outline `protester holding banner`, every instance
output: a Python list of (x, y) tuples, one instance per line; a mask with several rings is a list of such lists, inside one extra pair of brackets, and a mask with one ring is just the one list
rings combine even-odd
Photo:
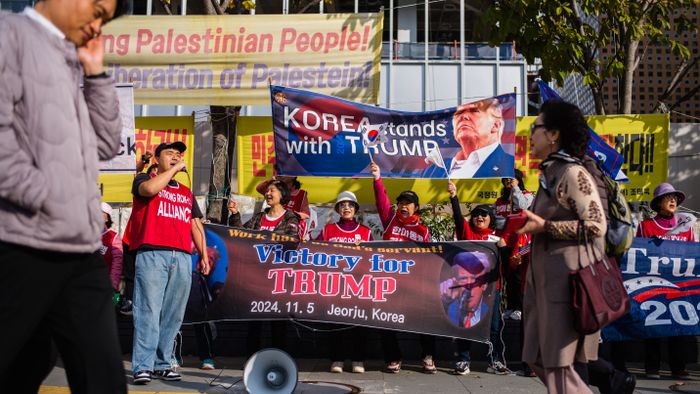
[(126, 393), (126, 386), (112, 304), (113, 293), (103, 259), (99, 254), (101, 229), (105, 226), (100, 213), (100, 194), (97, 185), (99, 161), (112, 159), (119, 152), (121, 127), (117, 94), (112, 79), (103, 70), (104, 45), (100, 35), (105, 24), (126, 12), (127, 1), (118, 0), (43, 0), (17, 14), (0, 12), (0, 163), (3, 175), (0, 179), (0, 262), (0, 386), (5, 393), (37, 392), (42, 381), (53, 367), (52, 339), (58, 347), (73, 392)]
[[(530, 237), (525, 234), (510, 234), (505, 238), (506, 246), (501, 250), (504, 271), (504, 277), (506, 281), (506, 303), (507, 309), (503, 317), (521, 321), (523, 280), (529, 257)], [(500, 195), (495, 204), (496, 215), (505, 218), (511, 215), (517, 214), (530, 207), (534, 197), (530, 192), (526, 190), (522, 171), (515, 169), (513, 178), (502, 178), (501, 182), (503, 186)], [(497, 235), (504, 236), (503, 232), (497, 231)]]
[[(285, 182), (278, 180), (272, 180), (268, 185), (265, 194), (265, 202), (270, 206), (263, 211), (257, 213), (243, 225), (242, 223), (237, 201), (230, 199), (228, 207), (231, 214), (228, 219), (228, 225), (234, 227), (241, 227), (256, 230), (265, 230), (301, 239), (300, 228), (300, 215), (284, 206), (290, 203), (291, 195), (290, 191)], [(246, 343), (247, 352), (250, 356), (261, 349), (261, 332), (262, 326), (260, 321), (253, 321), (248, 324), (248, 334)], [(284, 321), (272, 321), (271, 326), (272, 347), (282, 349), (286, 348), (286, 325)]]
[[(531, 265), (527, 273), (524, 307), (525, 341), (523, 358), (547, 387), (549, 393), (592, 393), (587, 385), (573, 368), (574, 361), (584, 362), (597, 359), (599, 332), (583, 336), (575, 329), (569, 279), (570, 272), (589, 265), (593, 260), (593, 253), (604, 254), (604, 238), (607, 226), (599, 195), (594, 182), (581, 163), (589, 140), (588, 127), (580, 109), (566, 102), (550, 100), (542, 105), (541, 112), (531, 127), (531, 154), (542, 161), (542, 180), (531, 210), (524, 210), (529, 220), (517, 233), (533, 234)], [(578, 240), (582, 232), (593, 242), (588, 245), (581, 245)]]
[(288, 202), (284, 204), (284, 208), (296, 212), (301, 218), (300, 223), (302, 238), (306, 240), (307, 231), (310, 231), (308, 219), (310, 218), (310, 210), (308, 200), (308, 194), (306, 190), (301, 189), (301, 183), (293, 176), (276, 176), (262, 182), (256, 186), (256, 190), (261, 194), (265, 195), (269, 185), (275, 180), (280, 180), (287, 186), (290, 192), (290, 198)]
[[(374, 179), (373, 185), (377, 210), (384, 229), (383, 240), (392, 241), (431, 242), (429, 228), (421, 223), (417, 212), (419, 208), (419, 199), (415, 192), (408, 190), (401, 192), (396, 200), (397, 208), (393, 210), (381, 178), (381, 171), (378, 165), (373, 162), (369, 166)], [(393, 373), (400, 373), (402, 356), (395, 331), (383, 330), (381, 336), (382, 344), (387, 371)], [(433, 358), (435, 351), (435, 337), (423, 334), (419, 335), (422, 351), (423, 372), (433, 374), (437, 372)]]
[[(471, 212), (469, 221), (462, 214), (455, 184), (449, 180), (448, 187), (455, 225), (455, 231), (458, 240), (472, 240), (496, 242), (499, 247), (505, 246), (504, 240), (494, 234), (495, 216), (493, 208), (486, 204), (477, 205)], [(493, 346), (490, 356), (490, 362), (486, 372), (503, 375), (511, 372), (506, 366), (504, 357), (505, 345), (502, 338), (503, 322), (501, 311), (501, 295), (500, 268), (493, 271), (497, 273), (495, 292), (494, 311), (492, 316), (490, 336), (490, 340)], [(457, 340), (457, 350), (459, 359), (455, 366), (454, 373), (461, 375), (467, 375), (470, 371), (471, 353), (470, 355), (471, 342), (466, 340)], [(479, 271), (487, 272), (491, 269), (487, 268)]]
[[(372, 240), (371, 229), (357, 222), (355, 216), (360, 207), (355, 194), (349, 191), (343, 191), (338, 195), (334, 210), (340, 217), (337, 223), (328, 223), (316, 239), (323, 241), (358, 244), (362, 242)], [(331, 372), (337, 373), (342, 371), (346, 356), (352, 359), (352, 372), (359, 373), (364, 373), (365, 347), (366, 330), (360, 326), (332, 333), (330, 337), (330, 346)]]
[(175, 175), (187, 166), (181, 158), (186, 148), (184, 143), (177, 141), (172, 143), (161, 143), (155, 150), (156, 170), (149, 174), (144, 173), (136, 176), (132, 186), (133, 201), (132, 220), (129, 237), (129, 247), (137, 251), (133, 308), (134, 329), (133, 360), (132, 364), (134, 384), (146, 384), (153, 378), (171, 381), (181, 380), (181, 376), (173, 370), (171, 363), (174, 340), (183, 320), (191, 282), (191, 247), (193, 242), (202, 257), (199, 268), (204, 275), (210, 272), (204, 230), (201, 222), (202, 214), (190, 189), (174, 180)]
[(654, 196), (650, 204), (651, 209), (656, 212), (656, 216), (642, 221), (637, 232), (637, 236), (647, 238), (655, 237), (660, 239), (690, 242), (695, 242), (693, 230), (693, 225), (695, 221), (695, 217), (691, 214), (677, 213), (677, 209), (685, 201), (685, 195), (682, 191), (676, 190), (670, 183), (662, 183), (654, 189)]
[[(686, 198), (683, 192), (675, 189), (670, 183), (662, 183), (654, 189), (654, 196), (650, 203), (650, 207), (656, 212), (656, 216), (643, 220), (637, 230), (637, 237), (652, 238), (689, 242), (695, 242), (693, 227), (696, 218), (689, 214), (676, 213), (678, 208)], [(668, 337), (668, 350), (670, 369), (674, 379), (689, 379), (690, 375), (686, 369), (685, 344), (686, 337), (680, 336)], [(645, 369), (646, 377), (650, 379), (660, 379), (660, 368), (661, 338), (645, 339)]]
[(288, 188), (290, 192), (290, 200), (283, 206), (286, 208), (296, 212), (304, 219), (308, 218), (310, 214), (308, 199), (308, 194), (306, 190), (301, 189), (301, 184), (297, 179), (297, 177), (291, 176), (276, 176), (262, 182), (256, 186), (256, 190), (261, 194), (265, 194), (270, 184), (276, 180), (282, 181)]
[[(503, 275), (505, 279), (506, 307), (504, 318), (519, 321), (520, 341), (521, 352), (524, 335), (524, 330), (522, 322), (522, 298), (524, 291), (525, 277), (530, 259), (530, 236), (526, 234), (505, 233), (507, 229), (497, 230), (496, 234), (504, 238), (506, 246), (500, 249), (500, 256), (503, 263)], [(522, 214), (522, 209), (529, 209), (535, 196), (526, 189), (523, 172), (515, 168), (513, 178), (501, 178), (502, 187), (500, 196), (495, 202), (496, 215), (503, 218), (507, 221), (510, 215)], [(530, 377), (535, 375), (524, 361), (522, 370), (516, 371), (518, 375)]]

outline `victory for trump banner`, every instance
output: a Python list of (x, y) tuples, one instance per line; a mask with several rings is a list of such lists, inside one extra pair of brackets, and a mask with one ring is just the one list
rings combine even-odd
[(105, 46), (105, 61), (108, 72), (119, 82), (130, 82), (134, 84), (136, 102), (140, 104), (241, 105), (261, 105), (267, 103), (267, 90), (269, 82), (308, 89), (371, 104), (378, 102), (383, 21), (383, 13), (359, 13), (351, 14), (153, 16), (132, 16), (120, 18), (104, 27), (102, 35)]
[(488, 341), (495, 294), (495, 280), (497, 253), (494, 243), (465, 241), (450, 243), (370, 242), (357, 245), (314, 241), (300, 243), (294, 238), (263, 231), (254, 231), (215, 225), (206, 225), (208, 237), (218, 238), (228, 251), (228, 269), (222, 289), (202, 320), (270, 320), (291, 319), (349, 324), (470, 339), (484, 342)]
[(700, 335), (700, 264), (695, 263), (700, 255), (700, 243), (641, 238), (635, 238), (632, 246), (624, 256), (620, 266), (625, 286), (630, 297), (631, 304), (630, 313), (604, 329), (602, 333), (605, 341), (620, 341), (636, 339), (678, 336), (691, 336)]
[(381, 168), (383, 177), (408, 178), (433, 178), (474, 179), (512, 177), (514, 170), (515, 134), (515, 94), (507, 94), (446, 109), (421, 113), (397, 111), (361, 104), (292, 88), (270, 86), (277, 170), (280, 174), (346, 177), (371, 177), (369, 166), (372, 160)]

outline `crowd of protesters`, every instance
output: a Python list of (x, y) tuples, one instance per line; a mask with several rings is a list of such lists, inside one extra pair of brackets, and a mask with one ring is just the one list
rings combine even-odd
[[(99, 36), (103, 25), (124, 13), (125, 0), (43, 0), (19, 15), (0, 14), (0, 78), (3, 88), (0, 92), (0, 164), (8, 173), (0, 182), (0, 260), (5, 270), (0, 282), (0, 387), (12, 392), (36, 392), (55, 362), (52, 341), (58, 348), (73, 392), (127, 392), (113, 309), (117, 294), (124, 293), (118, 309), (133, 316), (134, 336), (132, 357), (133, 383), (145, 384), (154, 379), (180, 381), (174, 344), (190, 301), (215, 297), (222, 283), (214, 278), (214, 264), (222, 258), (208, 241), (201, 212), (190, 189), (173, 178), (186, 167), (181, 154), (188, 148), (181, 142), (164, 143), (140, 159), (132, 186), (133, 210), (122, 239), (112, 228), (112, 208), (101, 201), (96, 187), (98, 162), (116, 156), (121, 132), (116, 93), (103, 67), (104, 48)], [(567, 277), (585, 255), (575, 241), (582, 232), (602, 251), (608, 217), (606, 191), (600, 181), (602, 174), (585, 154), (589, 136), (585, 121), (578, 107), (561, 101), (546, 102), (530, 130), (531, 154), (541, 161), (542, 180), (536, 194), (526, 190), (523, 174), (516, 169), (513, 177), (503, 178), (500, 197), (492, 204), (475, 205), (464, 218), (458, 196), (458, 184), (447, 182), (455, 227), (454, 239), (493, 242), (500, 251), (496, 268), (477, 253), (458, 254), (454, 259), (454, 278), (441, 283), (441, 296), (454, 322), (465, 329), (478, 322), (486, 311), (481, 294), (489, 282), (495, 282), (494, 310), (492, 315), (487, 373), (509, 374), (503, 338), (504, 319), (519, 322), (524, 365), (518, 375), (539, 377), (551, 393), (588, 393), (592, 383), (603, 393), (632, 393), (634, 380), (618, 359), (612, 364), (598, 357), (599, 332), (581, 337), (574, 328)], [(296, 177), (278, 177), (257, 185), (268, 206), (243, 224), (237, 201), (230, 200), (227, 225), (278, 233), (306, 240), (314, 226), (308, 195)], [(393, 207), (377, 164), (372, 162), (373, 189), (384, 242), (431, 242), (430, 229), (420, 220), (420, 197), (412, 189), (398, 193)], [(656, 187), (650, 206), (657, 215), (641, 222), (636, 235), (695, 243), (692, 226), (677, 211), (686, 195), (666, 182)], [(372, 240), (372, 231), (359, 221), (360, 205), (352, 191), (340, 192), (333, 208), (339, 219), (320, 230), (317, 240), (355, 244)], [(343, 327), (330, 335), (330, 371), (341, 373), (348, 358), (353, 373), (364, 373), (366, 328)], [(394, 330), (380, 330), (386, 373), (400, 373), (404, 359)], [(214, 369), (213, 330), (209, 322), (195, 326), (202, 369)], [(436, 337), (420, 333), (422, 372), (436, 374)], [(660, 378), (660, 339), (645, 340), (647, 379)], [(471, 372), (471, 342), (457, 340), (454, 374), (464, 375)], [(262, 322), (248, 322), (247, 354), (261, 350)], [(669, 356), (672, 377), (686, 380), (689, 376), (682, 353)], [(286, 349), (286, 323), (272, 322), (272, 346)], [(57, 119), (31, 109), (43, 107), (70, 108), (69, 114)], [(38, 87), (46, 63), (50, 63), (55, 83)], [(70, 155), (52, 142), (58, 138), (77, 149)], [(671, 353), (682, 347), (683, 337), (668, 338)], [(520, 216), (524, 225), (516, 230), (507, 224)], [(454, 309), (457, 301), (467, 305), (463, 311)]]

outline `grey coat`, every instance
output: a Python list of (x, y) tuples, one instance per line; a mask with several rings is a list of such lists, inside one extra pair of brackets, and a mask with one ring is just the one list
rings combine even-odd
[[(99, 248), (103, 223), (100, 211), (101, 196), (97, 184), (99, 161), (115, 157), (120, 145), (121, 124), (117, 94), (110, 77), (83, 79), (75, 45), (48, 32), (46, 28), (22, 14), (0, 13), (0, 172), (0, 241), (18, 244), (38, 249), (62, 252), (93, 252)], [(84, 82), (84, 91), (79, 87)]]

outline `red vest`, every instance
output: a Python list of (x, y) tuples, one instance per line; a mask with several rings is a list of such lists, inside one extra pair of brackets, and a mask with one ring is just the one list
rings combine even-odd
[(280, 223), (284, 216), (285, 212), (276, 219), (274, 220), (269, 220), (268, 221), (266, 213), (265, 215), (264, 213), (261, 219), (261, 223), (260, 230), (274, 231), (278, 224)]
[(323, 228), (322, 239), (329, 242), (350, 243), (354, 243), (358, 241), (369, 241), (371, 237), (371, 230), (365, 226), (357, 223), (357, 227), (353, 231), (346, 231), (341, 228), (335, 223), (331, 224), (328, 224)]
[(661, 226), (654, 218), (642, 220), (638, 231), (638, 235), (645, 238), (656, 237), (667, 240), (694, 242), (694, 238), (693, 229), (691, 228), (684, 232), (668, 236), (666, 234), (672, 229)]
[(464, 219), (465, 223), (464, 224), (464, 229), (461, 240), (489, 241), (497, 242), (501, 238), (494, 234), (493, 230), (491, 230), (487, 233), (478, 233), (473, 231), (467, 219)]
[[(515, 214), (523, 211), (519, 210), (515, 211), (512, 208), (512, 203), (510, 199), (506, 199), (500, 196), (496, 201), (495, 206), (495, 215), (503, 217), (507, 217), (512, 214)], [(518, 242), (525, 244), (529, 242), (529, 234), (522, 234), (518, 235), (513, 233), (506, 238), (504, 238), (507, 247), (515, 247)], [(498, 236), (503, 238), (505, 234), (500, 230), (495, 232)], [(531, 193), (527, 192), (523, 193), (527, 195)]]
[(512, 203), (510, 199), (506, 199), (502, 197), (500, 197), (496, 200), (495, 205), (495, 213), (497, 216), (506, 217), (511, 214), (512, 210)]
[(176, 249), (187, 253), (191, 253), (192, 238), (191, 233), (191, 228), (193, 196), (189, 188), (177, 182), (176, 186), (167, 186), (156, 195), (148, 199), (134, 197), (131, 219), (130, 233), (128, 237), (129, 250), (135, 250), (144, 245), (149, 245)]
[(292, 194), (289, 203), (285, 204), (285, 208), (292, 210), (296, 212), (303, 212), (304, 201), (307, 197), (307, 192), (302, 189), (296, 190), (296, 194)]
[(104, 260), (107, 266), (108, 272), (111, 272), (112, 260), (112, 244), (115, 237), (117, 235), (115, 231), (108, 229), (102, 233), (102, 244), (99, 250), (100, 254), (103, 255)]
[(400, 221), (397, 214), (394, 214), (394, 216), (387, 227), (383, 235), (383, 240), (399, 241), (430, 242), (430, 238), (429, 229), (418, 221), (413, 224), (405, 224)]

